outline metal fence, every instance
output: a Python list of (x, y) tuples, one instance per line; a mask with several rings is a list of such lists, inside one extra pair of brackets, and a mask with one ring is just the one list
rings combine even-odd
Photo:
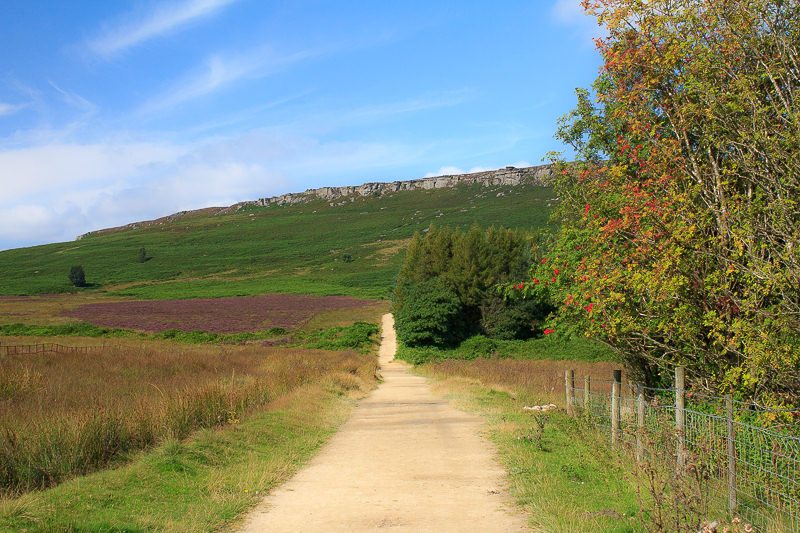
[(709, 490), (718, 507), (749, 522), (758, 532), (800, 532), (800, 422), (800, 411), (770, 408), (731, 399), (686, 391), (684, 384), (684, 368), (678, 367), (675, 372), (674, 387), (667, 389), (646, 387), (633, 383), (622, 384), (621, 371), (615, 370), (611, 380), (585, 378), (576, 382), (573, 371), (567, 371), (565, 378), (567, 409), (574, 414), (582, 414), (609, 434), (612, 445), (625, 446), (641, 462), (653, 455), (675, 461), (676, 472), (681, 473), (688, 463), (701, 464), (710, 477)]
[(16, 355), (46, 353), (60, 353), (64, 354), (73, 353), (88, 353), (104, 349), (104, 346), (68, 346), (55, 343), (38, 343), (27, 345), (0, 345), (0, 355)]

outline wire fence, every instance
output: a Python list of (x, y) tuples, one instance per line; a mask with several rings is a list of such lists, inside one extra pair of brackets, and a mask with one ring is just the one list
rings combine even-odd
[(567, 371), (565, 378), (567, 407), (572, 414), (582, 414), (598, 427), (608, 432), (612, 444), (625, 447), (635, 454), (637, 461), (670, 458), (675, 461), (676, 472), (681, 473), (690, 465), (702, 467), (709, 477), (709, 492), (718, 509), (726, 509), (731, 517), (740, 517), (761, 532), (799, 532), (800, 526), (800, 411), (771, 408), (728, 398), (694, 393), (684, 388), (684, 368), (678, 367), (675, 373), (675, 386), (669, 389), (649, 388), (635, 384), (622, 384), (621, 371), (614, 371), (612, 380), (584, 379), (576, 382), (573, 371)]
[(4, 356), (15, 355), (49, 353), (58, 353), (62, 354), (77, 353), (89, 353), (104, 349), (106, 346), (68, 346), (56, 343), (36, 343), (38, 344), (20, 345), (0, 345), (0, 355), (6, 355)]

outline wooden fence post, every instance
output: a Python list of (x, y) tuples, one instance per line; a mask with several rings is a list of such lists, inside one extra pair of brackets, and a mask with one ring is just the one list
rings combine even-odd
[(726, 396), (726, 403), (727, 446), (728, 464), (728, 484), (729, 510), (732, 514), (736, 510), (737, 504), (737, 491), (736, 468), (735, 436), (733, 414), (733, 402), (730, 396)]
[(644, 388), (641, 384), (637, 384), (637, 422), (636, 445), (636, 460), (638, 464), (644, 460), (644, 438), (645, 404)]
[(612, 435), (612, 444), (616, 444), (619, 440), (620, 428), (620, 400), (621, 370), (613, 370), (612, 396), (611, 411)]
[(686, 465), (685, 435), (685, 423), (686, 419), (685, 406), (685, 369), (682, 365), (675, 368), (675, 408), (675, 420), (677, 469), (678, 473), (682, 474)]
[(584, 381), (584, 389), (583, 404), (584, 410), (586, 414), (590, 413), (590, 387), (591, 389), (590, 380), (590, 376), (585, 374)]
[(569, 369), (565, 373), (565, 388), (566, 394), (567, 412), (570, 414), (574, 414), (574, 374), (574, 370)]

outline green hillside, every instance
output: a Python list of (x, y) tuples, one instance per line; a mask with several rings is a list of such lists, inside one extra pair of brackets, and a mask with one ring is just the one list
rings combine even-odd
[[(326, 201), (316, 200), (293, 206), (256, 207), (233, 214), (210, 216), (189, 216), (151, 227), (90, 236), (82, 240), (0, 252), (0, 295), (26, 295), (75, 291), (67, 278), (71, 265), (83, 265), (89, 287), (80, 290), (153, 299), (257, 295), (271, 291), (322, 295), (339, 294), (372, 298), (386, 298), (402, 262), (405, 240), (432, 223), (465, 228), (476, 222), (483, 227), (494, 225), (524, 229), (543, 226), (549, 218), (552, 189), (532, 185), (485, 187), (478, 185), (464, 185), (447, 189), (403, 191), (382, 197), (355, 198), (342, 206), (330, 206)], [(138, 250), (144, 246), (149, 260), (138, 262)]]

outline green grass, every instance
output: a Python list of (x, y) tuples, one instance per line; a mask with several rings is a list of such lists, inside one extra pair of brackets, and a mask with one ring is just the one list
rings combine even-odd
[[(547, 204), (553, 193), (549, 188), (524, 185), (516, 187), (484, 187), (477, 185), (445, 189), (405, 191), (378, 198), (357, 198), (345, 205), (332, 207), (321, 199), (294, 206), (256, 208), (230, 215), (188, 217), (146, 228), (86, 237), (82, 240), (0, 252), (0, 295), (26, 295), (83, 291), (108, 293), (146, 299), (240, 296), (277, 292), (322, 295), (342, 294), (370, 298), (386, 298), (402, 263), (404, 243), (415, 231), (423, 231), (430, 223), (466, 228), (475, 222), (486, 228), (491, 225), (525, 228), (544, 227), (551, 211)], [(71, 265), (83, 265), (90, 288), (77, 289), (69, 284), (68, 275)], [(144, 247), (150, 260), (138, 262), (138, 250)], [(340, 260), (346, 253), (352, 257), (352, 263)]]
[(286, 346), (333, 350), (350, 350), (367, 351), (377, 342), (375, 336), (380, 331), (377, 324), (358, 321), (347, 326), (338, 326), (308, 330), (304, 329), (290, 332), (281, 327), (274, 327), (267, 330), (230, 334), (199, 331), (185, 331), (174, 329), (152, 334), (135, 330), (99, 327), (85, 322), (79, 322), (56, 325), (41, 325), (14, 323), (0, 326), (0, 336), (19, 337), (80, 337), (103, 338), (129, 338), (147, 340), (168, 340), (188, 344), (243, 344), (256, 341), (286, 337)]
[(564, 340), (546, 336), (527, 340), (504, 340), (490, 339), (479, 335), (465, 340), (457, 347), (451, 348), (429, 347), (409, 347), (399, 343), (396, 357), (413, 364), (419, 364), (431, 361), (439, 361), (447, 359), (468, 360), (485, 357), (509, 358), (513, 359), (564, 360), (592, 362), (609, 361), (618, 361), (616, 354), (603, 344), (588, 339), (576, 337)]
[(140, 454), (127, 466), (74, 479), (51, 489), (0, 501), (0, 531), (25, 531), (120, 532), (167, 531), (198, 532), (228, 530), (234, 521), (253, 506), (270, 490), (288, 478), (310, 458), (346, 418), (353, 401), (333, 380), (324, 384), (306, 385), (278, 405), (224, 430), (200, 430), (184, 441), (168, 440), (152, 451)]

